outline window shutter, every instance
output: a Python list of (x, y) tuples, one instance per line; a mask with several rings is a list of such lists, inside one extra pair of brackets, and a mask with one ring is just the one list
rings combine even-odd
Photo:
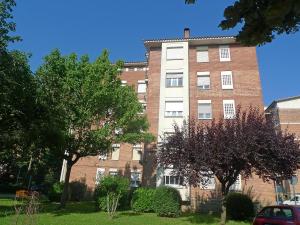
[(201, 119), (211, 119), (212, 117), (212, 111), (211, 100), (199, 100), (198, 103), (198, 118)]
[(147, 86), (145, 81), (143, 80), (139, 80), (138, 83), (138, 93), (146, 93)]
[(179, 47), (167, 47), (167, 60), (180, 60), (184, 58), (184, 50), (182, 46), (177, 46)]
[(175, 102), (169, 101), (171, 102), (166, 102), (166, 111), (183, 111), (183, 102), (179, 102), (178, 100), (178, 102), (174, 101)]
[(114, 146), (113, 144), (112, 157), (111, 159), (114, 160), (119, 160), (120, 146), (120, 145), (115, 144)]
[(197, 62), (209, 62), (208, 48), (207, 46), (203, 46), (201, 47), (197, 47)]

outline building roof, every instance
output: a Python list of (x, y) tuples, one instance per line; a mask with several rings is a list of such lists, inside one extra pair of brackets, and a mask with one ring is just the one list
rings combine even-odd
[(200, 36), (200, 37), (180, 38), (170, 38), (156, 39), (152, 39), (144, 40), (144, 44), (147, 49), (149, 49), (149, 47), (160, 47), (161, 45), (161, 43), (172, 42), (177, 42), (188, 41), (191, 45), (215, 44), (229, 44), (236, 43), (236, 37), (234, 36)]
[(134, 61), (132, 62), (124, 62), (124, 66), (127, 67), (140, 67), (144, 66), (144, 67), (148, 65), (147, 61)]
[(275, 105), (280, 102), (283, 102), (292, 100), (296, 99), (300, 99), (300, 95), (298, 96), (296, 96), (284, 98), (276, 100), (275, 100), (264, 110), (267, 111)]

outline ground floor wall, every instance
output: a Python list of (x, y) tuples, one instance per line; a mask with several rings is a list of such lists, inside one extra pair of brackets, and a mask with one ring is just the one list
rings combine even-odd
[[(155, 187), (155, 183), (156, 177), (154, 165), (154, 153), (150, 151), (148, 153), (145, 149), (143, 161), (133, 161), (128, 158), (122, 159), (120, 154), (120, 160), (116, 161), (110, 160), (99, 160), (99, 157), (95, 156), (82, 158), (73, 166), (71, 174), (70, 181), (77, 181), (85, 183), (89, 189), (93, 190), (97, 183), (97, 174), (101, 168), (102, 176), (108, 175), (112, 172), (130, 178), (133, 172), (137, 172), (141, 173), (139, 186)], [(252, 177), (246, 180), (241, 177), (241, 183), (236, 191), (247, 194), (251, 197), (253, 201), (258, 203), (262, 206), (266, 205), (275, 204), (277, 199), (284, 200), (292, 196), (293, 194), (293, 188), (288, 181), (283, 181), (280, 188), (277, 187), (278, 195), (275, 191), (275, 183), (272, 181), (264, 181), (254, 174)], [(218, 207), (221, 199), (220, 185), (216, 182), (214, 188), (209, 189), (198, 186), (198, 187), (187, 186), (190, 196), (186, 202), (190, 210), (203, 211), (207, 212), (214, 211), (218, 211)], [(295, 186), (295, 193), (300, 193), (300, 183)], [(298, 176), (300, 176), (300, 172), (298, 172)]]

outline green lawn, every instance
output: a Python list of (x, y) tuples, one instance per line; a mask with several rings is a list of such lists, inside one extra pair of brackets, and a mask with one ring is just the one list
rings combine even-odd
[[(93, 202), (83, 202), (79, 203), (69, 203), (66, 209), (62, 210), (58, 210), (58, 204), (42, 204), (37, 220), (39, 225), (172, 225), (211, 224), (218, 224), (219, 219), (215, 216), (207, 215), (191, 214), (183, 215), (178, 218), (165, 218), (159, 217), (152, 213), (137, 214), (130, 211), (126, 211), (118, 212), (117, 217), (110, 220), (105, 212), (95, 212), (95, 210)], [(6, 199), (0, 199), (0, 225), (9, 225), (13, 224), (14, 219), (13, 201)], [(248, 225), (250, 223), (229, 221), (228, 225)]]

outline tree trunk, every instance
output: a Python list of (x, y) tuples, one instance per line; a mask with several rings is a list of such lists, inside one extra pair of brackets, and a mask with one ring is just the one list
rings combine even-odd
[(72, 164), (68, 159), (67, 163), (67, 167), (66, 174), (64, 182), (63, 192), (61, 196), (61, 200), (60, 205), (61, 208), (65, 208), (68, 198), (69, 192), (69, 182), (70, 176), (72, 165)]
[(226, 209), (226, 196), (228, 192), (225, 184), (221, 184), (222, 186), (222, 191), (221, 189), (222, 193), (221, 208), (221, 218), (220, 225), (225, 225), (226, 223), (227, 218)]

